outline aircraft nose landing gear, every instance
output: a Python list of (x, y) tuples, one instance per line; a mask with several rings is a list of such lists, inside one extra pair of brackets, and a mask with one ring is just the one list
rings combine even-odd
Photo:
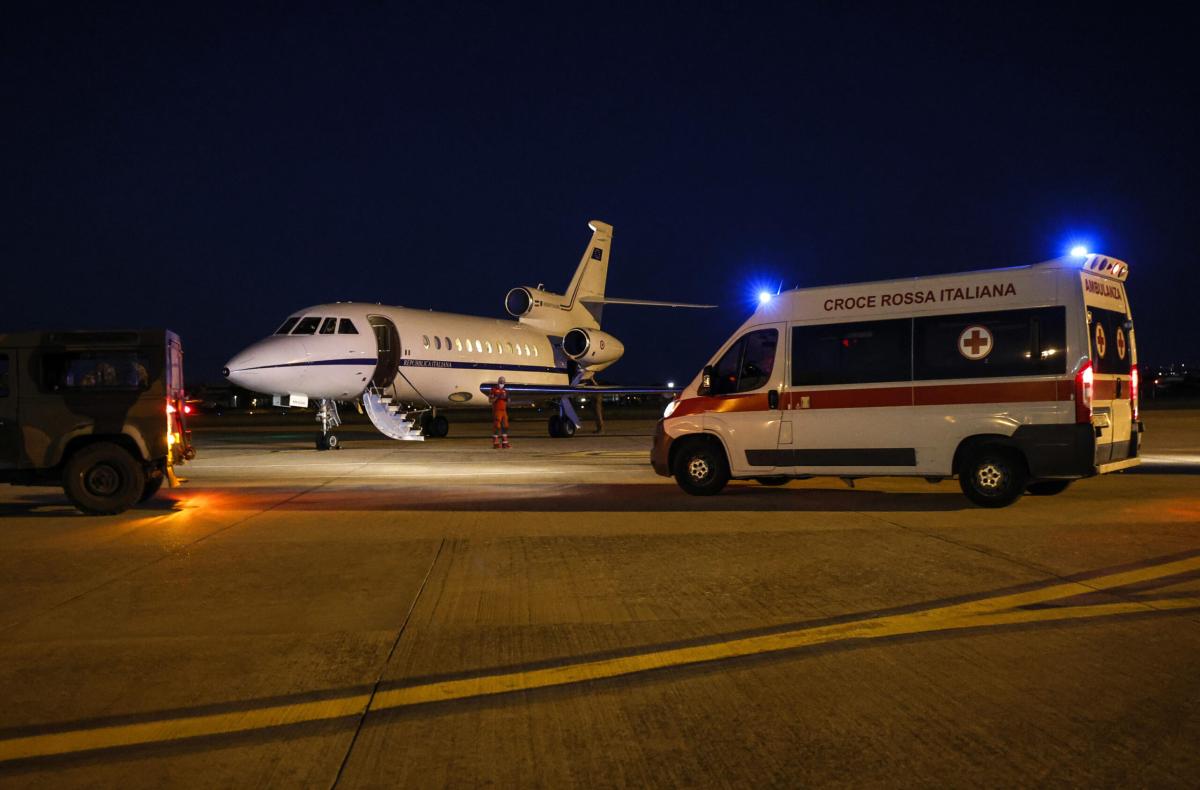
[(322, 399), (316, 414), (316, 420), (321, 423), (321, 433), (316, 439), (316, 450), (325, 450), (340, 449), (340, 443), (337, 437), (331, 431), (342, 423), (340, 419), (335, 401), (328, 399)]

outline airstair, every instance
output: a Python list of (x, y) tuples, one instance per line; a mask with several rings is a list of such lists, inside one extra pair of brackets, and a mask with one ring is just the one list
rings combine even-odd
[(424, 440), (418, 420), (422, 412), (413, 412), (413, 420), (395, 404), (393, 397), (384, 395), (373, 386), (363, 392), (362, 400), (367, 415), (376, 428), (385, 435), (396, 440), (419, 441)]

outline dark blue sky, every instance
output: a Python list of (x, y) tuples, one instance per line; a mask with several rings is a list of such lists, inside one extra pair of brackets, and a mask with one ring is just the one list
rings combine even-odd
[(812, 285), (1030, 263), (1057, 256), (1076, 238), (1131, 263), (1130, 287), (1143, 361), (1195, 357), (1190, 325), (1197, 296), (1197, 81), (1189, 21), (1166, 13), (1096, 10), (1100, 4), (779, 4), (482, 5), (369, 3), (37, 6), (6, 11), (0, 31), (3, 126), (0, 329), (163, 324), (183, 334), (191, 381), (214, 380), (223, 361), (301, 305), (351, 298), (501, 317), (504, 292), (518, 283), (565, 287), (595, 216), (615, 225), (610, 295), (718, 302), (710, 313), (609, 308), (605, 323), (630, 349), (610, 377), (630, 382), (689, 377), (749, 310), (750, 280)]

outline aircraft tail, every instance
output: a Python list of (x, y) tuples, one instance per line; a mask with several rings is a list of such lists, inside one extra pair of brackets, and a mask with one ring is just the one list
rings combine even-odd
[(588, 223), (593, 233), (590, 241), (582, 256), (574, 275), (565, 293), (567, 309), (574, 313), (581, 307), (590, 314), (597, 327), (600, 323), (612, 240), (612, 226), (599, 220), (593, 220)]

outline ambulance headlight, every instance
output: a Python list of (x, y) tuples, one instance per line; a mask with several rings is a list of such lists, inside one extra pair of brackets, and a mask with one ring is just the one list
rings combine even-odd
[(663, 419), (671, 418), (671, 416), (677, 408), (680, 402), (681, 401), (677, 399), (670, 402), (666, 407), (663, 414)]

